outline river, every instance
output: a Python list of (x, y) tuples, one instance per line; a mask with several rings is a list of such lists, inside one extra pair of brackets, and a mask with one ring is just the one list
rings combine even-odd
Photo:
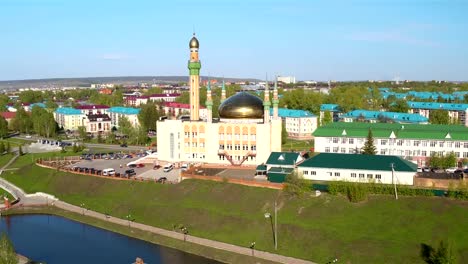
[(116, 263), (129, 264), (134, 262), (136, 257), (140, 257), (148, 264), (176, 264), (181, 263), (202, 264), (213, 264), (219, 262), (199, 256), (133, 238), (58, 216), (48, 215), (33, 215), (0, 216), (0, 233), (6, 232), (12, 241), (17, 252), (31, 259), (49, 264), (59, 264), (66, 263), (70, 264), (95, 263)]

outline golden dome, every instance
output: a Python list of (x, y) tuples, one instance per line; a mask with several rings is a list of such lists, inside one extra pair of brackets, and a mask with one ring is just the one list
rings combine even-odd
[(246, 92), (240, 92), (225, 100), (218, 108), (219, 116), (220, 118), (235, 119), (259, 119), (263, 118), (263, 103), (261, 99), (257, 97)]
[(195, 33), (189, 43), (189, 45), (190, 49), (194, 48), (198, 49), (199, 47), (199, 42), (197, 38), (195, 37)]

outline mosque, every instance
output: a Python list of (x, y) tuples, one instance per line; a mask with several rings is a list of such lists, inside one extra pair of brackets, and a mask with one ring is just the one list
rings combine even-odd
[[(239, 92), (226, 99), (226, 92), (223, 85), (220, 105), (218, 110), (219, 118), (213, 119), (212, 112), (213, 104), (209, 82), (207, 88), (207, 99), (205, 103), (208, 112), (205, 119), (201, 120), (199, 114), (200, 103), (199, 99), (201, 63), (199, 59), (199, 41), (195, 36), (189, 41), (190, 57), (188, 62), (190, 89), (190, 120), (168, 119), (157, 122), (157, 130), (158, 160), (173, 162), (189, 162), (239, 166), (244, 165), (255, 165), (265, 162), (273, 151), (281, 151), (281, 136), (282, 122), (278, 114), (278, 93), (276, 83), (274, 88), (272, 102), (270, 102), (270, 94), (267, 84), (263, 101), (259, 98), (246, 92)], [(273, 104), (273, 114), (270, 118), (270, 108)]]

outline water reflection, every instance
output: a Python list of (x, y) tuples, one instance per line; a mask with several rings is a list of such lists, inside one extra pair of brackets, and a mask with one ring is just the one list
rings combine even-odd
[(44, 261), (48, 264), (61, 263), (77, 264), (86, 263), (133, 263), (137, 257), (141, 257), (146, 264), (171, 263), (185, 263), (202, 264), (220, 263), (215, 261), (181, 251), (157, 245), (70, 220), (62, 217), (47, 215), (19, 215), (7, 217), (2, 216), (0, 220), (0, 232), (7, 232), (14, 245), (17, 252), (38, 261)]

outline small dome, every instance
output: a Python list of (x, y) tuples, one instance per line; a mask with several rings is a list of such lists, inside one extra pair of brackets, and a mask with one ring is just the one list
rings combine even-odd
[(263, 118), (263, 103), (261, 99), (257, 97), (246, 92), (240, 92), (225, 100), (218, 108), (219, 116), (220, 118), (233, 119), (259, 119)]
[(199, 42), (197, 38), (195, 37), (195, 33), (189, 43), (189, 46), (191, 49), (194, 48), (198, 49), (199, 47)]

